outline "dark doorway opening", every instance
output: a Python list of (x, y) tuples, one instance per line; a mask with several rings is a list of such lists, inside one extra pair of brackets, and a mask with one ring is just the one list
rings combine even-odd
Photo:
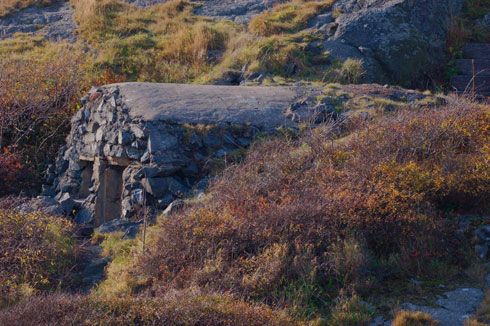
[(91, 161), (81, 161), (80, 160), (79, 165), (81, 169), (81, 182), (79, 191), (78, 196), (78, 198), (83, 199), (87, 197), (90, 193), (89, 189), (92, 185), (93, 167), (93, 162)]
[(119, 219), (121, 215), (121, 200), (123, 180), (123, 172), (125, 167), (110, 165), (102, 172), (100, 179), (100, 186), (98, 194), (98, 203), (96, 211), (96, 220), (97, 226), (115, 219)]

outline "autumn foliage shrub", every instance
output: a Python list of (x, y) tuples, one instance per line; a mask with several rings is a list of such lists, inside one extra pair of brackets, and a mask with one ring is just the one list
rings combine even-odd
[(264, 305), (248, 303), (238, 300), (226, 295), (202, 295), (190, 292), (179, 292), (165, 298), (124, 298), (111, 300), (95, 298), (91, 296), (58, 296), (34, 297), (8, 310), (0, 312), (0, 325), (20, 326), (28, 325), (45, 326), (57, 325), (62, 326), (74, 325), (127, 326), (137, 325), (144, 326), (167, 326), (175, 325), (198, 326), (249, 326), (253, 325), (278, 326), (301, 325)]
[[(5, 177), (0, 188), (0, 194), (7, 192), (18, 192), (25, 185), (14, 176), (18, 170), (30, 171), (35, 176), (47, 159), (53, 159), (69, 128), (69, 119), (76, 109), (77, 102), (87, 85), (87, 81), (83, 68), (84, 59), (81, 53), (71, 47), (56, 46), (43, 53), (36, 51), (32, 51), (19, 55), (15, 53), (8, 53), (0, 58), (0, 146), (3, 150), (0, 154), (0, 171)], [(35, 181), (34, 176), (30, 181)]]
[(490, 192), (490, 114), (477, 105), (455, 101), (442, 108), (405, 109), (389, 113), (377, 120), (361, 122), (348, 128), (344, 125), (329, 125), (309, 131), (298, 139), (271, 139), (253, 148), (242, 163), (228, 168), (212, 187), (209, 200), (197, 205), (176, 217), (162, 219), (150, 233), (151, 245), (126, 272), (134, 281), (133, 293), (147, 290), (162, 296), (172, 289), (196, 286), (209, 290), (232, 290), (244, 296), (256, 297), (275, 304), (290, 304), (299, 296), (292, 287), (295, 283), (310, 294), (307, 299), (320, 301), (338, 289), (350, 284), (362, 291), (368, 290), (373, 281), (369, 276), (379, 270), (385, 271), (378, 277), (412, 277), (426, 274), (432, 260), (464, 264), (457, 237), (452, 235), (451, 212), (487, 209)]
[(76, 247), (75, 242), (71, 235), (73, 230), (71, 223), (58, 217), (53, 217), (40, 213), (34, 212), (22, 215), (11, 208), (5, 208), (10, 204), (20, 202), (13, 198), (1, 200), (7, 203), (0, 208), (0, 307), (13, 302), (23, 297), (35, 294), (38, 290), (52, 290), (65, 285), (69, 279), (69, 275), (76, 255)]
[(0, 184), (0, 197), (16, 192), (29, 186), (32, 182), (33, 175), (32, 175), (31, 171), (22, 164), (22, 153), (19, 151), (12, 151), (6, 147), (0, 155), (0, 180), (3, 180)]

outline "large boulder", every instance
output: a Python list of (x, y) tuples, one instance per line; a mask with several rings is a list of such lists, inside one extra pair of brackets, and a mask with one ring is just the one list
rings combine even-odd
[(448, 58), (446, 50), (446, 37), (451, 17), (460, 11), (463, 0), (340, 0), (334, 6), (335, 11), (342, 14), (335, 19), (336, 29), (323, 43), (324, 48), (330, 51), (333, 58), (344, 59), (351, 57), (361, 59), (365, 62), (367, 73), (366, 80), (380, 82), (388, 81), (407, 86), (418, 86), (431, 77), (438, 70), (444, 68)]

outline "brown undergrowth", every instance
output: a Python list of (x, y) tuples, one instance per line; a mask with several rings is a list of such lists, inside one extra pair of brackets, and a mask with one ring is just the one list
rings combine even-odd
[(130, 257), (126, 264), (112, 264), (108, 271), (109, 278), (99, 289), (100, 294), (110, 295), (151, 293), (163, 297), (170, 291), (195, 287), (208, 291), (231, 291), (241, 297), (258, 299), (277, 307), (286, 307), (295, 315), (310, 318), (329, 307), (327, 303), (337, 296), (339, 289), (353, 289), (363, 295), (369, 294), (371, 288), (389, 279), (422, 278), (438, 278), (434, 266), (464, 266), (467, 259), (466, 247), (457, 239), (451, 218), (457, 212), (483, 212), (488, 210), (486, 198), (490, 195), (490, 115), (484, 107), (461, 101), (451, 101), (447, 106), (435, 108), (403, 109), (387, 114), (376, 120), (327, 125), (310, 131), (296, 139), (271, 139), (256, 145), (242, 163), (228, 168), (216, 182), (205, 201), (172, 218), (162, 218), (151, 231), (148, 252), (141, 254), (138, 247), (124, 253)]

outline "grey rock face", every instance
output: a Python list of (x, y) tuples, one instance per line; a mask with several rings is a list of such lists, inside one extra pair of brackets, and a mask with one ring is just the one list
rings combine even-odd
[(490, 225), (484, 225), (482, 226), (481, 226), (473, 232), (473, 235), (477, 242), (477, 244), (475, 247), (475, 251), (477, 255), (480, 259), (487, 259), (490, 248)]
[(75, 222), (78, 224), (88, 224), (92, 222), (93, 221), (93, 217), (91, 213), (88, 209), (82, 209), (76, 214), (75, 218)]
[[(211, 17), (217, 20), (231, 20), (237, 23), (248, 24), (252, 17), (269, 9), (276, 3), (282, 2), (284, 0), (202, 0), (200, 1), (194, 1), (202, 5), (196, 9), (196, 14)], [(167, 0), (124, 0), (127, 2), (142, 7), (146, 7), (157, 4), (167, 2)]]
[(183, 200), (177, 200), (173, 202), (163, 211), (163, 215), (165, 216), (169, 216), (175, 213), (184, 207), (185, 204)]
[(70, 214), (73, 209), (75, 205), (75, 203), (71, 197), (69, 193), (64, 193), (66, 194), (63, 194), (59, 201), (60, 205), (62, 206), (65, 213)]
[(435, 319), (439, 321), (441, 325), (448, 326), (463, 326), (466, 320), (474, 313), (481, 303), (484, 297), (484, 294), (482, 290), (474, 288), (460, 288), (453, 291), (447, 292), (436, 301), (437, 307), (420, 306), (411, 304), (403, 304), (401, 308), (407, 310), (422, 311), (428, 313)]
[(343, 13), (336, 20), (336, 31), (325, 41), (324, 46), (332, 51), (333, 57), (352, 57), (364, 60), (370, 78), (380, 82), (380, 76), (403, 85), (408, 85), (416, 83), (417, 79), (430, 74), (444, 66), (447, 55), (445, 51), (446, 47), (445, 41), (451, 15), (457, 15), (462, 5), (462, 0), (437, 0), (433, 1), (415, 0), (380, 0), (376, 1), (340, 0), (333, 6)]
[(64, 210), (62, 206), (54, 199), (50, 197), (42, 196), (38, 196), (37, 198), (33, 199), (26, 203), (20, 205), (17, 209), (20, 214), (28, 214), (32, 212), (37, 211), (43, 212), (49, 215), (56, 216), (64, 216)]
[(47, 39), (54, 41), (61, 41), (76, 42), (76, 36), (74, 32), (77, 27), (72, 18), (74, 10), (70, 6), (70, 2), (61, 2), (49, 7), (37, 8), (35, 7), (26, 9), (16, 14), (5, 17), (0, 19), (0, 40), (11, 37), (16, 33), (37, 33), (44, 34)]
[(196, 10), (196, 14), (212, 17), (221, 20), (231, 20), (237, 23), (248, 24), (252, 18), (252, 17), (269, 9), (276, 3), (284, 2), (281, 0), (233, 0), (229, 1), (217, 0), (204, 0), (200, 1), (203, 5)]
[(180, 182), (175, 179), (171, 177), (167, 177), (163, 178), (155, 178), (143, 179), (142, 183), (145, 189), (148, 193), (152, 195), (156, 198), (160, 198), (169, 193), (169, 192), (175, 196), (183, 197), (187, 191), (187, 189)]
[(131, 237), (134, 237), (135, 233), (137, 233), (139, 229), (140, 223), (129, 222), (129, 221), (121, 219), (117, 219), (103, 224), (96, 229), (96, 231), (103, 234), (107, 233), (116, 232), (125, 232), (131, 233)]

